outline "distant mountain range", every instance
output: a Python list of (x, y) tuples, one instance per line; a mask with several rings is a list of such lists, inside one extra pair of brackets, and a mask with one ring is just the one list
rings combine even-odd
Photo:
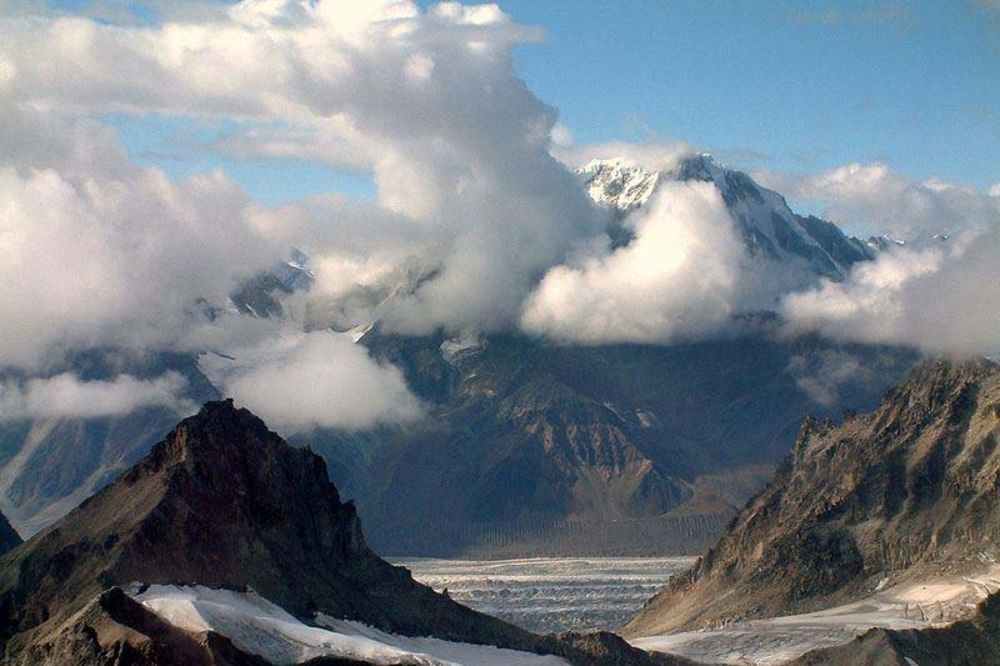
[[(370, 542), (390, 554), (698, 552), (712, 543), (730, 516), (763, 484), (792, 443), (803, 413), (835, 418), (844, 409), (867, 410), (915, 363), (918, 355), (907, 349), (836, 343), (809, 335), (789, 339), (775, 335), (779, 323), (767, 312), (741, 314), (738, 333), (706, 341), (672, 345), (566, 346), (519, 334), (398, 336), (383, 333), (376, 322), (361, 322), (351, 334), (379, 360), (400, 366), (411, 388), (429, 406), (429, 419), (407, 428), (379, 427), (366, 432), (320, 431), (292, 436), (292, 443), (311, 446), (329, 462), (332, 477), (368, 521)], [(717, 185), (752, 259), (778, 267), (797, 284), (843, 278), (852, 265), (873, 258), (876, 248), (843, 234), (833, 223), (794, 214), (780, 195), (698, 154), (660, 172), (649, 172), (620, 160), (593, 162), (580, 171), (581, 184), (598, 203), (617, 210), (611, 233), (617, 244), (630, 242), (624, 217), (642, 206), (668, 179), (710, 181)], [(54, 521), (144, 455), (177, 417), (169, 408), (151, 407), (135, 413), (109, 417), (10, 421), (0, 424), (0, 507), (26, 535)], [(77, 354), (46, 374), (74, 371), (84, 378), (108, 378), (124, 372), (143, 378), (174, 370), (187, 380), (187, 398), (195, 404), (220, 397), (193, 355), (106, 350)], [(283, 298), (313, 283), (307, 257), (300, 253), (235, 290), (227, 304), (201, 304), (204, 316), (284, 317)], [(366, 299), (386, 299), (417, 284), (412, 281), (365, 294)]]

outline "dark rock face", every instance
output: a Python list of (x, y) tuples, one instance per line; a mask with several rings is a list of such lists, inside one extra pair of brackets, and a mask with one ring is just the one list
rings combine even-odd
[[(793, 442), (802, 414), (814, 408), (831, 417), (844, 407), (869, 408), (916, 362), (912, 354), (898, 349), (837, 346), (812, 337), (780, 342), (766, 334), (672, 346), (566, 347), (519, 336), (494, 335), (456, 353), (446, 353), (449, 341), (442, 337), (405, 338), (372, 332), (362, 340), (376, 358), (395, 364), (429, 408), (430, 417), (422, 424), (350, 437), (333, 433), (301, 439), (326, 457), (337, 485), (357, 500), (369, 540), (379, 552), (402, 555), (517, 554), (656, 554), (648, 520), (673, 512), (693, 521), (678, 528), (679, 538), (659, 537), (659, 547), (677, 544), (677, 552), (698, 553), (718, 537), (719, 529), (767, 479)], [(800, 386), (804, 377), (821, 375), (833, 359), (845, 359), (859, 371), (839, 386), (828, 404), (818, 406)], [(600, 542), (601, 525), (614, 524), (617, 536), (614, 545)], [(577, 528), (589, 536), (576, 539)]]
[(12, 527), (6, 517), (0, 514), (0, 554), (5, 553), (21, 544), (22, 540), (18, 533)]
[(717, 545), (692, 569), (651, 600), (626, 631), (645, 634), (710, 625), (721, 621), (809, 611), (863, 596), (877, 578), (932, 575), (947, 566), (952, 572), (976, 566), (978, 554), (993, 547), (1000, 535), (1000, 454), (996, 445), (1000, 432), (1000, 367), (984, 360), (959, 364), (932, 360), (915, 369), (904, 383), (889, 391), (879, 409), (867, 415), (851, 417), (838, 427), (810, 418), (804, 422), (792, 451), (766, 489), (745, 506)]
[(242, 590), (249, 586), (295, 615), (308, 619), (320, 611), (332, 616), (358, 620), (389, 631), (530, 649), (537, 640), (531, 634), (466, 608), (414, 582), (406, 570), (392, 566), (375, 556), (365, 543), (353, 504), (342, 502), (335, 487), (328, 480), (323, 459), (307, 450), (290, 447), (248, 411), (235, 409), (231, 401), (207, 403), (198, 415), (184, 420), (137, 465), (50, 528), (0, 559), (0, 631), (9, 655), (18, 655), (82, 610), (106, 589), (134, 582), (194, 584)]

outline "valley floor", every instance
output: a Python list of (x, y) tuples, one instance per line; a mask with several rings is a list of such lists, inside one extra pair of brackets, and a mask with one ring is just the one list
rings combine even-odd
[(779, 664), (798, 657), (812, 650), (846, 643), (874, 627), (894, 629), (916, 629), (945, 625), (966, 616), (990, 593), (1000, 589), (1000, 566), (995, 565), (975, 576), (945, 578), (921, 583), (907, 583), (883, 590), (861, 601), (812, 613), (733, 623), (720, 629), (676, 633), (630, 639), (633, 645), (645, 650), (669, 653), (709, 663), (751, 665)]
[(394, 560), (395, 564), (407, 567), (416, 579), (440, 592), (446, 589), (453, 600), (539, 633), (556, 632), (567, 630), (616, 630), (637, 612), (645, 602), (668, 581), (671, 576), (688, 568), (696, 558), (688, 557), (649, 557), (627, 558), (601, 557), (541, 557), (495, 560), (467, 560), (416, 558)]

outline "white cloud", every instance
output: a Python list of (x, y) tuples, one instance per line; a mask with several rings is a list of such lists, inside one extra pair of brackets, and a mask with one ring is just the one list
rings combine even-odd
[(866, 164), (852, 163), (817, 174), (798, 176), (768, 172), (754, 174), (760, 182), (789, 196), (816, 201), (825, 207), (822, 216), (868, 235), (887, 234), (893, 237), (907, 239), (939, 233), (951, 233), (966, 228), (988, 226), (1000, 219), (1000, 199), (978, 191), (971, 187), (950, 183), (934, 178), (917, 182), (879, 163)]
[(402, 373), (393, 366), (380, 364), (371, 359), (365, 348), (352, 342), (345, 336), (323, 331), (302, 334), (288, 333), (254, 348), (229, 350), (236, 360), (217, 359), (209, 374), (227, 393), (274, 427), (288, 431), (309, 430), (317, 427), (351, 429), (367, 428), (377, 424), (408, 423), (420, 418), (423, 412), (420, 402), (408, 389)]
[(380, 204), (422, 230), (434, 252), (422, 257), (429, 276), (416, 291), (385, 312), (386, 327), (405, 332), (422, 332), (441, 326), (457, 330), (473, 325), (489, 330), (511, 326), (536, 276), (565, 258), (578, 239), (601, 232), (603, 216), (590, 205), (569, 172), (548, 153), (556, 116), (513, 73), (510, 50), (520, 42), (537, 39), (539, 32), (516, 25), (494, 5), (470, 7), (448, 2), (422, 12), (413, 3), (376, 1), (349, 3), (328, 0), (319, 2), (246, 1), (233, 6), (226, 16), (152, 27), (105, 26), (86, 19), (7, 21), (0, 30), (0, 57), (14, 65), (13, 87), (34, 106), (87, 111), (129, 111), (240, 118), (249, 129), (222, 142), (229, 152), (320, 159), (373, 172)]
[(579, 258), (574, 264), (556, 267), (549, 271), (525, 305), (521, 323), (524, 330), (566, 341), (593, 344), (616, 342), (667, 342), (714, 333), (729, 321), (739, 289), (738, 278), (745, 254), (718, 190), (712, 184), (671, 182), (661, 185), (648, 206), (627, 220), (637, 236), (631, 243), (612, 252), (603, 251)]
[[(200, 296), (222, 303), (239, 275), (247, 275), (271, 263), (287, 246), (267, 243), (243, 219), (248, 199), (221, 174), (207, 174), (172, 183), (158, 170), (135, 167), (116, 157), (117, 143), (96, 141), (91, 133), (83, 141), (69, 129), (59, 170), (47, 166), (45, 155), (0, 166), (0, 260), (5, 270), (0, 282), (0, 335), (5, 341), (0, 353), (0, 363), (34, 367), (54, 360), (60, 350), (106, 345), (142, 346), (170, 345), (185, 325), (186, 314)], [(94, 165), (89, 151), (95, 150), (108, 165)]]
[(37, 378), (21, 382), (10, 380), (0, 383), (0, 422), (20, 419), (87, 418), (122, 415), (146, 407), (163, 407), (175, 410), (181, 415), (192, 413), (196, 406), (183, 397), (188, 382), (179, 373), (169, 372), (152, 379), (141, 379), (128, 375), (119, 375), (110, 380), (85, 381), (70, 372), (43, 379)]
[(1000, 260), (1000, 224), (979, 232), (968, 232), (937, 246), (921, 249), (899, 248), (881, 255), (876, 261), (857, 265), (846, 282), (840, 283), (825, 281), (816, 288), (788, 295), (782, 302), (781, 311), (791, 330), (816, 330), (834, 338), (867, 342), (906, 344), (936, 352), (949, 352), (958, 354), (995, 353), (1000, 350), (1000, 329), (997, 325), (1000, 310)]
[(816, 403), (828, 407), (836, 405), (840, 399), (839, 390), (844, 383), (861, 377), (871, 379), (872, 372), (865, 368), (861, 359), (847, 352), (836, 350), (824, 350), (814, 359), (804, 356), (796, 356), (792, 358), (787, 369), (800, 377), (796, 381), (797, 386)]
[(639, 144), (619, 141), (596, 144), (587, 144), (575, 145), (570, 142), (556, 141), (552, 151), (554, 156), (574, 171), (595, 159), (621, 158), (648, 170), (659, 170), (673, 166), (680, 157), (696, 152), (692, 144), (680, 141), (647, 143)]

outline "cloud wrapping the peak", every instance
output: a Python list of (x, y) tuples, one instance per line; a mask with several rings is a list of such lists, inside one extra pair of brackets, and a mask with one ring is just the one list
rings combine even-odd
[(252, 348), (230, 350), (236, 361), (220, 360), (215, 363), (212, 379), (229, 395), (275, 427), (287, 432), (308, 431), (316, 428), (361, 429), (380, 424), (400, 424), (413, 422), (424, 414), (419, 401), (409, 390), (401, 372), (393, 366), (379, 364), (370, 358), (365, 348), (355, 344), (345, 336), (323, 331), (303, 334), (288, 333)]
[(738, 289), (739, 270), (744, 261), (744, 251), (720, 194), (712, 183), (662, 183), (647, 206), (628, 218), (636, 236), (632, 242), (609, 253), (605, 248), (549, 271), (525, 304), (521, 322), (523, 330), (565, 341), (592, 344), (623, 342), (643, 342), (662, 343), (715, 333), (729, 321)]
[(933, 178), (918, 183), (880, 163), (863, 164), (852, 163), (815, 174), (800, 176), (763, 172), (755, 174), (761, 182), (790, 196), (816, 201), (824, 206), (823, 216), (866, 235), (886, 234), (895, 238), (908, 239), (940, 233), (951, 233), (965, 228), (986, 227), (1000, 220), (1000, 198), (970, 188)]

